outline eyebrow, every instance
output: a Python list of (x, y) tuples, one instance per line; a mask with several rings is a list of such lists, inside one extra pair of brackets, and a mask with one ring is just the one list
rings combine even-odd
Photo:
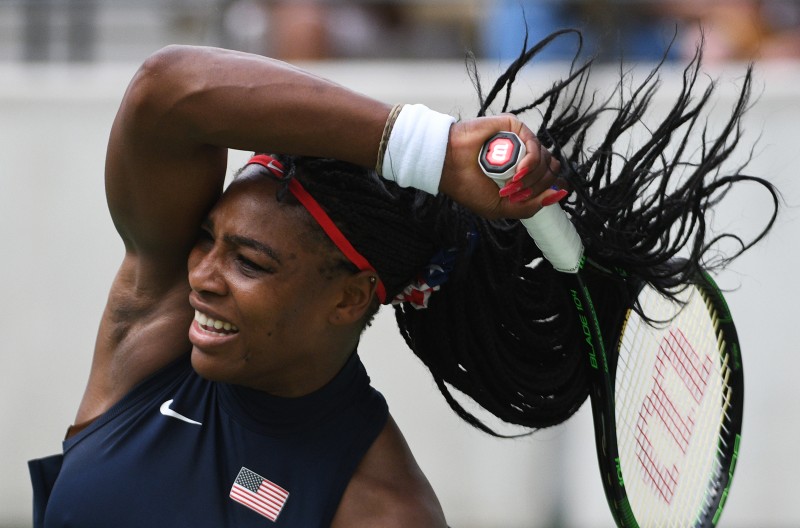
[[(246, 247), (263, 254), (281, 264), (282, 260), (278, 252), (268, 245), (251, 238), (239, 235), (229, 235), (223, 235), (223, 240), (227, 243)], [(202, 224), (203, 227), (213, 231), (213, 221), (208, 217)]]
[(251, 238), (238, 235), (225, 235), (223, 238), (224, 241), (231, 244), (247, 247), (265, 255), (276, 261), (279, 265), (282, 263), (281, 259), (277, 252), (272, 247)]

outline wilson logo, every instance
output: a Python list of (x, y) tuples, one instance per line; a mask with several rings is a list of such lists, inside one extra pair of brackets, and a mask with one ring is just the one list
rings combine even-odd
[(493, 141), (490, 145), (487, 154), (487, 160), (494, 165), (502, 165), (510, 161), (515, 146), (512, 143), (510, 139), (501, 138)]
[[(636, 425), (636, 455), (643, 470), (643, 476), (665, 503), (671, 503), (679, 481), (681, 459), (687, 452), (695, 427), (696, 412), (705, 394), (713, 364), (711, 355), (700, 358), (680, 329), (671, 329), (668, 335), (662, 339), (652, 374), (653, 383), (650, 391), (642, 401)], [(671, 394), (677, 384), (683, 388), (680, 392), (688, 394), (689, 398)]]

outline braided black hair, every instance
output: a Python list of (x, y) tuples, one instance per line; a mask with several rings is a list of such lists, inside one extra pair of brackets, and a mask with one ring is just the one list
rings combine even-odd
[[(684, 71), (682, 86), (673, 106), (655, 127), (644, 130), (647, 111), (660, 83), (658, 73), (664, 62), (659, 63), (640, 84), (626, 93), (627, 76), (623, 73), (613, 94), (598, 102), (596, 94), (586, 94), (592, 60), (576, 65), (582, 46), (581, 34), (578, 30), (566, 29), (555, 33), (529, 49), (525, 48), (484, 98), (474, 61), (470, 63), (470, 72), (481, 100), (479, 115), (484, 115), (500, 93), (506, 91), (501, 111), (518, 115), (535, 109), (542, 117), (536, 135), (562, 162), (563, 174), (573, 190), (571, 199), (563, 205), (578, 230), (590, 256), (610, 266), (618, 266), (645, 280), (665, 295), (672, 297), (676, 286), (683, 284), (701, 267), (707, 270), (720, 269), (765, 237), (776, 220), (780, 198), (777, 189), (763, 178), (742, 174), (752, 154), (739, 167), (724, 168), (742, 137), (742, 119), (750, 104), (753, 75), (752, 64), (747, 68), (735, 103), (721, 130), (714, 136), (708, 128), (705, 114), (717, 85), (711, 81), (697, 97), (696, 92), (702, 64), (702, 40)], [(706, 213), (721, 201), (736, 183), (754, 183), (770, 194), (774, 209), (765, 226), (753, 239), (746, 241), (732, 232), (710, 236)], [(545, 46), (556, 38), (574, 35), (578, 43), (570, 74), (528, 105), (512, 109), (509, 103), (512, 85), (519, 71)], [(624, 143), (634, 132), (642, 144), (630, 153)], [(716, 250), (723, 241), (732, 241), (737, 248), (730, 254)], [(602, 141), (590, 147), (587, 142), (593, 130)], [(592, 129), (603, 118), (600, 131)], [(686, 258), (679, 261), (676, 257), (687, 251)], [(688, 151), (695, 145), (699, 145), (699, 151)]]
[[(514, 113), (539, 112), (538, 138), (559, 158), (573, 194), (565, 206), (585, 243), (588, 255), (609, 266), (619, 266), (669, 296), (699, 267), (718, 269), (762, 239), (775, 221), (780, 196), (772, 185), (761, 178), (741, 174), (742, 166), (723, 174), (721, 168), (741, 138), (741, 119), (749, 103), (753, 69), (748, 68), (739, 97), (722, 132), (710, 139), (702, 116), (714, 89), (713, 83), (693, 99), (702, 59), (701, 47), (685, 70), (683, 86), (671, 110), (634, 151), (617, 145), (644, 117), (658, 86), (659, 64), (641, 84), (626, 95), (624, 74), (613, 96), (602, 99), (587, 92), (592, 60), (579, 64), (580, 32), (564, 29), (522, 52), (484, 96), (473, 59), (469, 68), (480, 99), (480, 115), (485, 115), (499, 94), (504, 93), (501, 111)], [(279, 156), (290, 177), (298, 178), (360, 252), (379, 272), (390, 299), (412, 281), (440, 248), (461, 248), (454, 272), (424, 311), (403, 303), (395, 306), (396, 321), (407, 344), (429, 369), (436, 384), (454, 411), (472, 425), (491, 434), (499, 434), (462, 406), (453, 390), (463, 393), (503, 421), (535, 429), (561, 423), (578, 410), (588, 395), (588, 370), (578, 351), (579, 330), (567, 297), (551, 269), (518, 221), (488, 221), (473, 214), (443, 195), (434, 196), (384, 181), (373, 171), (334, 160)], [(730, 233), (709, 236), (706, 215), (735, 184), (743, 182), (757, 183), (771, 194), (776, 208), (763, 230), (750, 242)], [(579, 39), (575, 59), (567, 77), (522, 108), (509, 108), (511, 87), (521, 69), (550, 41), (573, 34)], [(594, 277), (591, 284), (604, 328), (630, 305), (630, 292), (618, 282)], [(739, 243), (732, 255), (719, 258), (715, 246), (726, 238)], [(592, 129), (602, 118), (605, 123), (597, 146), (589, 146)], [(689, 139), (700, 126), (700, 152), (688, 153)]]

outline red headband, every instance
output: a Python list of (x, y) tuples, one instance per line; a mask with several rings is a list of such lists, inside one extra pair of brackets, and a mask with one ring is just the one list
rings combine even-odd
[[(377, 273), (374, 267), (351, 244), (319, 204), (296, 179), (292, 178), (288, 183), (288, 189), (295, 197), (309, 212), (331, 240), (350, 262), (360, 270), (368, 270)], [(269, 155), (261, 154), (252, 157), (247, 164), (258, 164), (268, 169), (277, 177), (282, 179), (285, 175), (283, 165)], [(385, 287), (378, 275), (376, 287), (376, 294), (381, 303), (385, 303), (386, 299)]]

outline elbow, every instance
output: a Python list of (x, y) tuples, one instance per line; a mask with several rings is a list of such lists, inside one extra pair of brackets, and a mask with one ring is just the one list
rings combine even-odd
[(190, 46), (176, 45), (170, 45), (155, 52), (144, 61), (135, 74), (130, 84), (129, 91), (149, 93), (153, 91), (160, 91), (177, 90), (188, 72), (181, 72), (193, 63), (192, 56), (198, 52)]
[(129, 85), (122, 102), (121, 111), (141, 124), (150, 121), (160, 121), (165, 115), (174, 113), (180, 101), (184, 100), (188, 94), (195, 90), (198, 79), (197, 68), (198, 58), (202, 53), (198, 47), (179, 45), (170, 45), (155, 52), (144, 61), (135, 74)]
[(194, 46), (173, 44), (163, 47), (146, 58), (137, 73), (137, 77), (142, 76), (148, 77), (153, 76), (157, 77), (166, 75), (182, 67), (180, 65), (191, 64), (193, 58), (201, 53), (201, 48)]

